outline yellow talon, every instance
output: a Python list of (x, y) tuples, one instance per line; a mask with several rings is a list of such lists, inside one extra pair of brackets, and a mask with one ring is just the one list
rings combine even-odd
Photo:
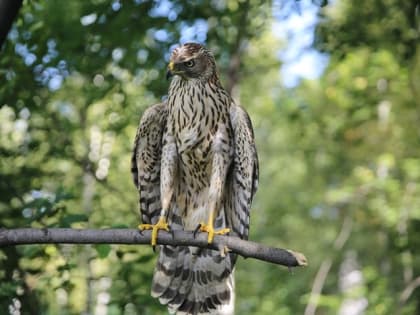
[(156, 246), (157, 242), (158, 230), (164, 230), (169, 231), (169, 226), (164, 217), (160, 217), (158, 222), (155, 225), (151, 224), (141, 224), (137, 227), (141, 230), (152, 230), (151, 244), (153, 247)]
[(213, 226), (213, 224), (207, 224), (201, 223), (200, 226), (200, 231), (203, 232), (207, 232), (208, 234), (208, 244), (210, 244), (213, 242), (214, 236), (215, 235), (222, 235), (226, 234), (230, 232), (230, 230), (229, 228), (225, 228), (217, 231), (216, 232)]

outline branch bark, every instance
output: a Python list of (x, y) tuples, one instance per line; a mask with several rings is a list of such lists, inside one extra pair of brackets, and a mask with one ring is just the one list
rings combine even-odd
[[(141, 233), (136, 229), (105, 229), (101, 230), (89, 229), (49, 228), (44, 229), (28, 228), (20, 228), (16, 229), (0, 229), (0, 247), (27, 244), (56, 244), (60, 243), (71, 244), (138, 244), (148, 245), (151, 241), (151, 231), (145, 231)], [(306, 266), (307, 262), (303, 254), (294, 251), (266, 246), (255, 242), (242, 240), (233, 236), (222, 236), (216, 235), (212, 244), (207, 244), (207, 234), (203, 233), (199, 233), (194, 237), (193, 232), (185, 231), (174, 231), (173, 234), (163, 231), (159, 231), (157, 243), (161, 245), (190, 246), (222, 250), (226, 247), (231, 251), (246, 258), (253, 258), (272, 263), (289, 267)]]
[(22, 4), (22, 0), (0, 0), (0, 51), (5, 40), (14, 20), (16, 17)]

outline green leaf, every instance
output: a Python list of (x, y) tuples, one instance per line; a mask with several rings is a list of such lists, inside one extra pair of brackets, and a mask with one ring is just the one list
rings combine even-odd
[(106, 258), (109, 254), (112, 248), (111, 247), (109, 244), (97, 244), (99, 245), (95, 245), (94, 247), (98, 254), (99, 258)]
[(44, 26), (44, 22), (43, 21), (39, 21), (31, 25), (31, 27), (29, 29), (30, 32), (32, 32), (36, 31), (40, 29)]
[(87, 222), (88, 220), (88, 216), (85, 214), (69, 214), (71, 215), (66, 215), (61, 221), (61, 225), (64, 227), (70, 227), (71, 225), (72, 224), (78, 222)]
[(137, 259), (137, 263), (143, 263), (148, 262), (154, 258), (156, 256), (152, 254), (149, 255), (147, 254), (141, 256)]

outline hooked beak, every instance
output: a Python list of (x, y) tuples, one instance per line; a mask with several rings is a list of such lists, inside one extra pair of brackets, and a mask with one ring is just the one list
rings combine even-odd
[(174, 72), (174, 63), (171, 61), (168, 65), (167, 69), (166, 78), (168, 80), (174, 75), (173, 70)]

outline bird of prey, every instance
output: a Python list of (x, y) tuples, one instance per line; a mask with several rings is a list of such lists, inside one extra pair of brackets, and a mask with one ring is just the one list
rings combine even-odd
[[(258, 161), (251, 121), (245, 110), (234, 102), (232, 98), (222, 86), (217, 73), (215, 59), (209, 50), (197, 43), (188, 43), (173, 49), (168, 67), (167, 76), (172, 78), (166, 100), (147, 109), (140, 120), (136, 136), (132, 159), (132, 172), (134, 181), (140, 194), (141, 230), (152, 229), (152, 246), (156, 245), (158, 230), (195, 230), (208, 233), (208, 242), (212, 243), (214, 235), (229, 233), (244, 239), (248, 239), (250, 206), (258, 185)], [(168, 307), (170, 314), (233, 314), (234, 298), (234, 283), (233, 274), (236, 255), (231, 253), (224, 255), (221, 251), (184, 246), (161, 246), (153, 280), (151, 294)]]

